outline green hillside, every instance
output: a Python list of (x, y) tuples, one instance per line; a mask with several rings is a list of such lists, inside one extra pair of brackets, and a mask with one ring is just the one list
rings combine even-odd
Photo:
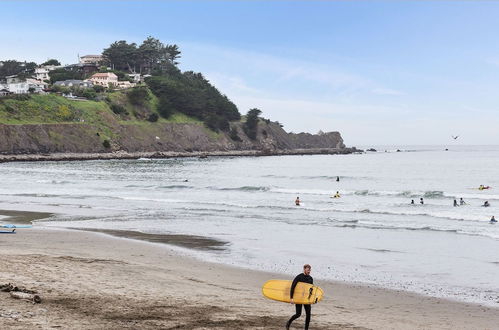
[[(158, 102), (156, 97), (147, 89), (149, 96), (138, 104), (132, 104), (128, 98), (126, 91), (103, 94), (101, 101), (83, 100), (73, 100), (55, 94), (39, 95), (23, 95), (0, 98), (0, 124), (40, 124), (63, 123), (84, 123), (97, 125), (116, 122), (132, 124), (149, 120), (152, 114), (158, 114), (157, 109)], [(203, 123), (198, 119), (176, 112), (166, 119), (158, 116), (157, 122), (194, 123), (192, 122)]]

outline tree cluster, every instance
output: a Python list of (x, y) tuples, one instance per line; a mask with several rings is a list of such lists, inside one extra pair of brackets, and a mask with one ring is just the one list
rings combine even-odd
[(230, 127), (229, 121), (240, 120), (240, 114), (235, 104), (230, 101), (226, 96), (222, 94), (200, 73), (196, 73), (189, 71), (182, 73), (178, 69), (166, 72), (162, 72), (162, 76), (153, 76), (146, 79), (146, 83), (151, 90), (159, 99), (158, 111), (160, 115), (166, 118), (174, 112), (180, 112), (193, 117), (203, 120), (207, 127), (215, 131), (221, 130), (228, 131)]
[(84, 74), (75, 69), (60, 68), (51, 71), (48, 73), (50, 78), (50, 83), (52, 84), (56, 82), (56, 81), (75, 80), (80, 80), (84, 79)]
[(245, 133), (250, 139), (255, 140), (257, 136), (257, 130), (258, 126), (259, 116), (262, 113), (260, 109), (254, 108), (249, 110), (246, 116), (246, 120), (243, 126), (243, 129)]
[(164, 44), (159, 40), (149, 36), (142, 44), (130, 43), (124, 40), (116, 41), (103, 51), (103, 55), (107, 64), (114, 69), (129, 72), (138, 72), (144, 74), (150, 74), (155, 70), (163, 70), (170, 66), (174, 66), (178, 64), (177, 59), (179, 59), (181, 53), (176, 45)]
[(8, 60), (0, 62), (0, 80), (4, 80), (6, 76), (17, 75), (22, 78), (23, 77), (29, 77), (34, 71), (37, 65), (35, 62), (20, 62), (16, 60)]
[(48, 66), (50, 65), (55, 66), (59, 66), (62, 64), (56, 59), (50, 59), (40, 65), (44, 66)]

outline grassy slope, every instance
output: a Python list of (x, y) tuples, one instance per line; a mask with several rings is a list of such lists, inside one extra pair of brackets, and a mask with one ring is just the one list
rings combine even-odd
[[(137, 119), (132, 115), (127, 118), (123, 118), (113, 113), (107, 102), (101, 101), (80, 101), (72, 100), (53, 94), (47, 95), (32, 95), (29, 100), (17, 100), (8, 98), (0, 99), (0, 124), (41, 124), (64, 123), (85, 123), (99, 126), (103, 125), (107, 126), (111, 120), (122, 124), (138, 125), (151, 124), (148, 121)], [(166, 119), (160, 117), (158, 123), (192, 123), (203, 124), (200, 120), (185, 115), (181, 113), (175, 113), (170, 118)], [(134, 113), (134, 106), (127, 101), (126, 95), (122, 92), (108, 93), (108, 97), (113, 103), (122, 104), (130, 114)], [(145, 106), (149, 108), (151, 112), (157, 112), (157, 98), (151, 94), (151, 98), (147, 101)]]
[[(17, 125), (44, 124), (75, 124), (88, 126), (90, 134), (94, 134), (95, 128), (100, 134), (101, 140), (114, 140), (117, 132), (113, 129), (117, 124), (138, 126), (142, 130), (154, 130), (159, 128), (158, 123), (185, 123), (201, 125), (212, 139), (220, 138), (220, 133), (214, 132), (204, 126), (202, 121), (181, 113), (175, 113), (168, 119), (160, 117), (156, 123), (136, 118), (133, 114), (145, 110), (157, 113), (158, 100), (151, 92), (149, 98), (139, 110), (129, 103), (124, 90), (105, 94), (108, 101), (81, 101), (68, 99), (54, 94), (42, 95), (32, 95), (26, 100), (19, 100), (8, 98), (0, 98), (0, 124)], [(129, 114), (124, 116), (115, 114), (111, 109), (109, 103), (119, 104), (125, 108)], [(65, 137), (52, 135), (56, 133), (51, 132), (51, 137), (62, 141)]]

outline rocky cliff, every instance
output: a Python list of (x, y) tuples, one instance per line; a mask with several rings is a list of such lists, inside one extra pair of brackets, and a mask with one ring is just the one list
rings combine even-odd
[(59, 153), (101, 153), (122, 151), (130, 153), (139, 152), (204, 152), (258, 150), (272, 153), (281, 150), (308, 149), (318, 148), (327, 149), (345, 149), (343, 141), (339, 132), (332, 132), (320, 135), (304, 134), (290, 134), (286, 132), (276, 123), (261, 121), (258, 127), (257, 140), (250, 140), (243, 131), (241, 122), (231, 123), (232, 128), (237, 131), (239, 139), (233, 140), (225, 133), (215, 133), (199, 123), (159, 123), (123, 124), (115, 123), (111, 129), (111, 133), (107, 132), (109, 144), (103, 143), (101, 128), (90, 124), (80, 123), (4, 125), (0, 123), (0, 154), (36, 154)]
[[(139, 153), (161, 153), (161, 155), (198, 153), (267, 154), (328, 152), (333, 153), (345, 153), (349, 151), (344, 145), (341, 136), (338, 132), (323, 133), (316, 135), (303, 133), (297, 134), (288, 133), (277, 123), (264, 119), (258, 120), (256, 139), (252, 140), (244, 133), (242, 121), (231, 121), (229, 132), (216, 132), (210, 129), (198, 118), (190, 117), (181, 113), (174, 113), (166, 119), (158, 116), (158, 99), (149, 92), (140, 106), (130, 103), (128, 91), (108, 93), (100, 96), (104, 100), (71, 100), (54, 94), (42, 95), (24, 95), (17, 97), (0, 98), (0, 159), (27, 159), (21, 155), (33, 155), (32, 159), (36, 159), (36, 155), (59, 154), (58, 158), (72, 154), (71, 158), (85, 157), (77, 155), (88, 154), (85, 159), (104, 157), (98, 155), (122, 153), (127, 158)], [(155, 113), (156, 118), (149, 121)]]

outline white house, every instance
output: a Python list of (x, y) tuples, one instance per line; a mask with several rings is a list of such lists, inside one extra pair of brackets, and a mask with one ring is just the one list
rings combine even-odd
[(44, 91), (48, 86), (48, 84), (42, 81), (39, 81), (35, 79), (29, 78), (25, 80), (28, 85), (28, 91), (30, 91), (34, 93), (45, 93), (45, 91)]
[(14, 75), (15, 76), (6, 76), (6, 83), (0, 85), (0, 89), (6, 90), (14, 94), (26, 94), (30, 92), (37, 93), (43, 93), (45, 88), (47, 88), (47, 84), (31, 78), (24, 79)]
[(7, 88), (11, 93), (18, 94), (27, 94), (29, 91), (29, 84), (26, 82), (19, 82), (17, 83), (13, 83), (7, 84)]
[(130, 88), (135, 87), (136, 83), (132, 83), (128, 81), (118, 81), (116, 85), (117, 88), (122, 89)]
[(6, 89), (15, 94), (27, 94), (29, 91), (29, 84), (24, 80), (20, 78), (15, 75), (11, 76), (8, 76), (4, 79), (6, 79), (6, 85), (5, 83)]
[(141, 80), (141, 74), (139, 73), (132, 73), (127, 75), (131, 78), (132, 78), (134, 83), (139, 83)]
[(35, 77), (36, 80), (43, 81), (48, 80), (50, 79), (49, 74), (49, 72), (54, 70), (60, 67), (61, 66), (47, 65), (46, 66), (42, 66), (35, 68), (35, 73), (34, 71)]

